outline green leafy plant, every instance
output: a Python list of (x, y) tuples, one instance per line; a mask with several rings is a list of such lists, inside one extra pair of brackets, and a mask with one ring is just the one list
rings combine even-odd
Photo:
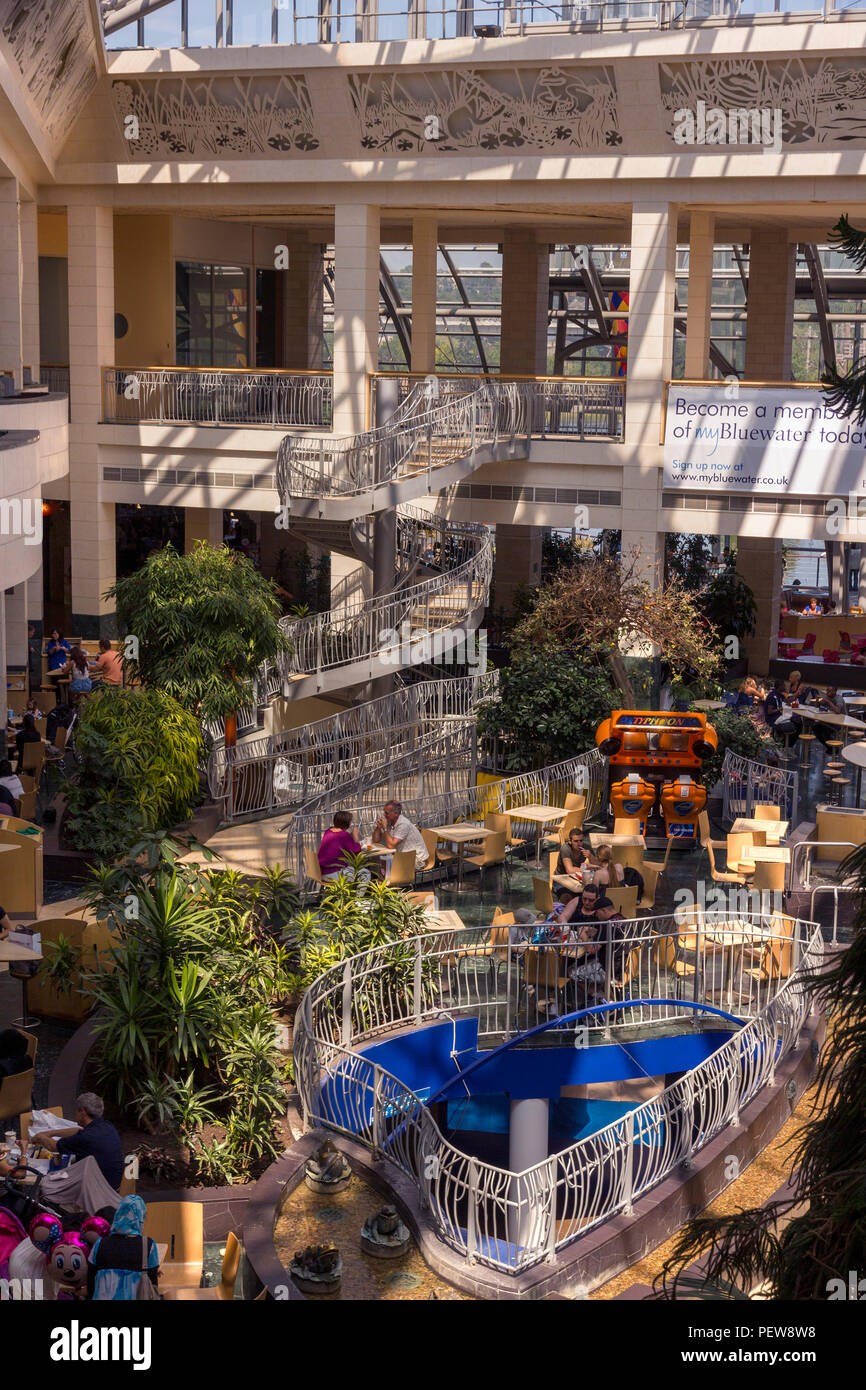
[(115, 599), (120, 627), (137, 639), (137, 658), (126, 662), (127, 673), (152, 689), (164, 691), (200, 720), (228, 719), (253, 697), (253, 678), (264, 661), (274, 660), (291, 645), (279, 625), (280, 607), (273, 585), (258, 573), (244, 554), (224, 547), (215, 549), (201, 541), (190, 554), (180, 555), (170, 545), (152, 553), (143, 567), (128, 578), (117, 581), (105, 597)]
[(702, 612), (720, 641), (731, 635), (740, 640), (754, 634), (757, 608), (753, 592), (736, 571), (736, 556), (731, 556), (723, 569), (707, 585), (699, 600)]
[[(99, 1010), (97, 1024), (99, 1081), (148, 1128), (168, 1130), (189, 1146), (197, 1173), (204, 1181), (219, 1182), (242, 1179), (279, 1149), (274, 1122), (285, 1110), (285, 1058), (278, 1046), (278, 1011), (301, 982), (292, 969), (292, 949), (270, 930), (270, 912), (298, 900), (294, 883), (283, 873), (255, 879), (180, 862), (181, 843), (154, 840), (151, 865), (132, 859), (95, 871), (85, 897), (99, 917), (107, 920), (117, 939), (110, 956), (87, 982)], [(208, 1125), (223, 1133), (205, 1135)]]
[(46, 941), (44, 957), (37, 971), (38, 980), (61, 994), (69, 993), (76, 982), (81, 962), (80, 953), (71, 940), (61, 933), (55, 942)]
[(181, 1167), (177, 1155), (173, 1153), (165, 1146), (140, 1144), (135, 1151), (138, 1158), (141, 1171), (151, 1176), (157, 1184), (176, 1181), (179, 1176)]
[(76, 735), (76, 759), (69, 769), (64, 787), (66, 799), (65, 834), (74, 847), (109, 860), (177, 822), (187, 820), (199, 792), (198, 760), (201, 744), (199, 728), (194, 718), (163, 690), (109, 688), (93, 695), (83, 707)]
[(707, 716), (709, 723), (715, 728), (718, 738), (718, 745), (715, 753), (703, 763), (701, 769), (701, 779), (705, 787), (710, 791), (720, 777), (725, 755), (728, 750), (737, 755), (754, 761), (765, 762), (769, 756), (775, 758), (777, 751), (768, 734), (763, 734), (745, 714), (738, 714), (728, 710), (710, 711)]
[(502, 746), (506, 768), (511, 771), (522, 771), (564, 760), (594, 745), (596, 728), (617, 705), (617, 692), (613, 690), (604, 670), (581, 651), (522, 649), (514, 655), (511, 665), (499, 673), (498, 698), (482, 702), (478, 711), (478, 730), (488, 739), (496, 738)]

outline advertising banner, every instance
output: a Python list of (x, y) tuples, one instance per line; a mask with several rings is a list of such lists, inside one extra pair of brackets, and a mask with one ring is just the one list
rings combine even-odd
[(866, 492), (866, 427), (829, 409), (820, 389), (741, 387), (735, 384), (680, 386), (672, 382), (668, 394), (664, 448), (663, 488), (778, 495), (843, 497)]

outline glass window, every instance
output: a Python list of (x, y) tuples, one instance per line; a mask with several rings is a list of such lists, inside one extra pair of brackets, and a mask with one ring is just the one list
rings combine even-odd
[(271, 0), (233, 0), (231, 41), (234, 46), (248, 46), (271, 44)]
[(216, 38), (216, 0), (187, 0), (187, 47), (214, 47)]
[(173, 48), (181, 46), (181, 0), (172, 0), (172, 3), (144, 16), (144, 46), (150, 48)]
[(138, 25), (136, 20), (105, 36), (105, 45), (108, 50), (130, 49), (138, 47)]
[(248, 335), (248, 273), (245, 267), (176, 262), (176, 360), (178, 365), (228, 367), (246, 367), (249, 360)]

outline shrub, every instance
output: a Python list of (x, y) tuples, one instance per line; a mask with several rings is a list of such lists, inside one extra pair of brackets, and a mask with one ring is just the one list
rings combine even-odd
[(701, 780), (709, 792), (720, 777), (725, 754), (730, 749), (734, 754), (763, 763), (776, 755), (776, 750), (768, 734), (763, 734), (747, 715), (734, 713), (728, 709), (708, 712), (708, 721), (716, 730), (718, 737), (717, 751), (702, 765)]
[(195, 719), (162, 690), (119, 688), (97, 692), (84, 704), (75, 738), (76, 761), (65, 783), (67, 809), (65, 827), (69, 839), (76, 848), (109, 860), (127, 851), (145, 832), (167, 828), (189, 817), (199, 790), (198, 761), (202, 743)]
[(499, 673), (499, 698), (482, 704), (478, 713), (478, 727), (481, 734), (507, 741), (506, 768), (510, 771), (522, 771), (562, 761), (595, 746), (595, 730), (618, 704), (619, 694), (612, 688), (604, 670), (581, 653), (568, 649), (524, 650), (514, 656), (512, 664)]

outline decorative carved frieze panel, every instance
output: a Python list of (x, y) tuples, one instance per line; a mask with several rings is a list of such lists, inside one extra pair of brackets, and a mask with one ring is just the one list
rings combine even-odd
[(216, 76), (204, 79), (173, 77), (148, 81), (129, 78), (113, 82), (112, 91), (115, 109), (132, 158), (230, 156), (243, 156), (309, 152), (319, 147), (305, 78), (284, 75), (276, 77)]
[(0, 0), (0, 36), (13, 65), (18, 69), (29, 96), (38, 111), (42, 128), (50, 139), (65, 134), (80, 112), (97, 81), (95, 42), (86, 6), (81, 0)]
[(661, 99), (668, 114), (667, 132), (673, 142), (673, 114), (679, 110), (694, 111), (699, 100), (709, 108), (781, 111), (782, 146), (819, 145), (866, 140), (866, 59), (859, 57), (803, 58), (794, 57), (778, 61), (736, 57), (718, 61), (659, 64)]
[(616, 87), (612, 69), (601, 67), (549, 67), (541, 69), (461, 70), (454, 71), (375, 73), (348, 77), (350, 92), (360, 125), (360, 143), (364, 149), (391, 154), (429, 154), (523, 149), (530, 153), (595, 149), (622, 144), (617, 121)]

